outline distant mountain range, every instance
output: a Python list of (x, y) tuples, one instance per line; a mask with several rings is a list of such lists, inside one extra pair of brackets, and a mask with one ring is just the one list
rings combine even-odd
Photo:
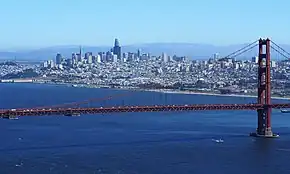
[[(163, 51), (168, 55), (188, 56), (195, 59), (207, 59), (213, 56), (214, 53), (219, 53), (220, 56), (226, 56), (231, 53), (247, 45), (248, 44), (240, 44), (225, 46), (216, 46), (208, 44), (181, 43), (180, 43), (151, 43), (147, 44), (141, 44), (122, 46), (122, 51), (129, 52), (137, 52), (138, 48), (142, 50), (142, 52), (150, 53), (153, 55), (161, 55)], [(38, 49), (31, 50), (11, 51), (0, 51), (0, 59), (4, 59), (29, 60), (42, 60), (55, 59), (55, 54), (60, 53), (66, 57), (70, 57), (73, 52), (79, 52), (79, 46), (75, 45), (68, 45), (66, 46), (57, 46)], [(112, 48), (108, 46), (83, 46), (83, 52), (92, 52), (95, 54), (101, 51), (106, 52)], [(252, 49), (252, 50), (241, 55), (239, 58), (250, 58), (257, 55), (258, 48), (256, 47)], [(283, 57), (276, 53), (277, 52), (272, 51), (272, 57), (273, 59), (277, 58), (282, 59)], [(279, 45), (289, 52), (290, 52), (290, 45)]]

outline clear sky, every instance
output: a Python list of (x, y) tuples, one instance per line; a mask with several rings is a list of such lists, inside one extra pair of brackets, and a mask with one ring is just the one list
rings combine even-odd
[(112, 45), (115, 37), (119, 38), (121, 45), (140, 43), (163, 42), (177, 42), (206, 43), (218, 45), (223, 45), (250, 42), (255, 40), (259, 37), (269, 36), (278, 43), (290, 43), (290, 0), (172, 0), (0, 0), (0, 32), (0, 48), (19, 47), (40, 47), (62, 45), (73, 45), (77, 44), (88, 45)]

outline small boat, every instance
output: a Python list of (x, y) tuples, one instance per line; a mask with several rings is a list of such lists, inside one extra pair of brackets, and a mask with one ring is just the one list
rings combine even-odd
[(211, 139), (217, 143), (223, 143), (225, 141), (221, 139)]
[(67, 113), (63, 115), (66, 116), (72, 116), (72, 117), (76, 116), (80, 116), (80, 113)]
[(217, 139), (219, 140), (214, 140), (218, 143), (223, 143), (225, 141), (221, 139)]
[(281, 110), (281, 113), (290, 113), (290, 110)]

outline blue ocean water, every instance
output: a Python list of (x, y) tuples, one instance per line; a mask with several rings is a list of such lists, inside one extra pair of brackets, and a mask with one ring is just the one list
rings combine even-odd
[[(274, 109), (272, 119), (273, 131), (280, 133), (280, 138), (274, 139), (262, 139), (249, 137), (248, 134), (256, 130), (256, 111), (208, 111), (186, 112), (134, 113), (123, 113), (88, 115), (76, 117), (44, 116), (22, 117), (18, 120), (0, 120), (0, 174), (13, 173), (21, 173), (38, 174), (55, 173), (68, 174), (75, 173), (138, 174), (179, 174), (218, 173), (223, 174), (266, 173), (290, 173), (290, 114), (283, 114)], [(124, 90), (77, 88), (63, 86), (32, 84), (0, 84), (0, 108), (21, 108), (37, 106), (53, 105), (85, 100), (91, 98), (103, 98), (107, 96), (128, 92)], [(85, 106), (153, 105), (158, 104), (229, 103), (244, 103), (255, 102), (255, 98), (206, 96), (198, 95), (168, 94), (153, 92), (129, 92), (129, 96), (125, 96), (109, 101), (99, 101), (94, 104), (89, 104)], [(223, 143), (217, 143), (215, 139), (223, 139)], [(289, 102), (284, 100), (273, 100), (273, 102)]]

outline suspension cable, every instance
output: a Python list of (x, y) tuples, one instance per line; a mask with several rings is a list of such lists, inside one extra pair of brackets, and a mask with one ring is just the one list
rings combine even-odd
[(78, 106), (82, 104), (87, 104), (92, 102), (101, 101), (105, 101), (113, 99), (118, 98), (125, 96), (127, 96), (133, 93), (135, 91), (131, 91), (129, 92), (116, 95), (108, 96), (103, 98), (95, 99), (90, 99), (80, 102), (76, 102), (68, 104), (68, 106)]
[(256, 44), (250, 47), (235, 55), (230, 58), (234, 58), (238, 56), (251, 50), (259, 44)]
[[(103, 97), (105, 98), (95, 98), (89, 99), (79, 102), (75, 102), (60, 104), (58, 105), (44, 106), (32, 108), (35, 109), (39, 109), (54, 108), (58, 108), (72, 106), (78, 106), (82, 104), (86, 104), (91, 102), (102, 101), (108, 100), (119, 97), (126, 96), (131, 94), (136, 91), (130, 91), (128, 92), (114, 95)], [(21, 108), (21, 110), (28, 109), (30, 108)]]
[[(230, 56), (234, 55), (239, 52), (246, 49), (247, 48), (254, 44), (258, 42), (260, 40), (257, 40), (251, 43), (236, 51), (231, 53), (232, 54), (230, 54), (226, 56), (225, 57), (225, 58), (229, 58)], [(258, 44), (254, 45), (257, 46), (257, 45)], [(251, 49), (253, 48), (252, 46)]]
[[(284, 52), (289, 55), (288, 59), (290, 57), (290, 53), (288, 52), (277, 44), (275, 42), (271, 41), (271, 43), (272, 43), (277, 47)], [(272, 46), (272, 48), (273, 48), (273, 47)], [(275, 49), (275, 51), (276, 51), (276, 50)]]
[(275, 47), (272, 46), (270, 47), (282, 56), (287, 59), (289, 59), (289, 57), (288, 57), (284, 54), (275, 48)]

